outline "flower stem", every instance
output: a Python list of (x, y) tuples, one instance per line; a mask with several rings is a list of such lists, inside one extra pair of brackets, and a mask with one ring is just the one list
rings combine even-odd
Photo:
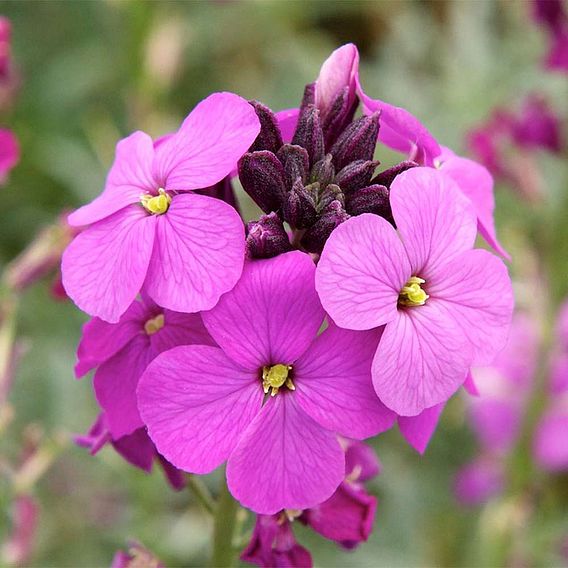
[(213, 548), (212, 552), (211, 565), (214, 568), (227, 568), (232, 566), (235, 559), (234, 550), (232, 544), (234, 536), (238, 509), (238, 505), (231, 495), (226, 484), (224, 475), (220, 489), (214, 523)]
[(207, 487), (200, 478), (194, 475), (187, 475), (187, 483), (188, 487), (196, 499), (205, 510), (213, 516), (215, 516), (216, 508), (216, 504)]

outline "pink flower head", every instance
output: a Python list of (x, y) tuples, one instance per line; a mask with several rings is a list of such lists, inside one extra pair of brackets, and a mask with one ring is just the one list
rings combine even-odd
[(178, 132), (157, 144), (144, 132), (136, 132), (118, 144), (115, 161), (109, 173), (104, 192), (91, 203), (75, 211), (69, 218), (69, 223), (76, 226), (91, 225), (77, 236), (64, 253), (62, 262), (63, 282), (68, 294), (81, 309), (108, 322), (116, 323), (142, 288), (159, 305), (179, 312), (195, 312), (213, 307), (221, 295), (232, 288), (240, 277), (244, 260), (244, 226), (237, 212), (225, 202), (206, 196), (183, 192), (212, 186), (229, 174), (238, 159), (254, 141), (259, 131), (259, 122), (254, 110), (244, 99), (229, 93), (216, 93), (201, 102), (185, 120)]
[(18, 141), (15, 135), (9, 129), (0, 129), (0, 185), (6, 182), (9, 172), (13, 169), (20, 159), (20, 150)]
[(308, 255), (295, 251), (271, 259), (248, 262), (237, 286), (223, 297), (214, 309), (203, 314), (204, 324), (220, 347), (198, 346), (179, 347), (161, 355), (152, 362), (140, 380), (138, 398), (141, 415), (158, 450), (178, 468), (195, 473), (208, 473), (227, 460), (227, 481), (232, 494), (245, 506), (261, 514), (272, 514), (285, 509), (306, 509), (329, 498), (345, 476), (345, 457), (335, 433), (358, 439), (374, 435), (391, 427), (395, 416), (374, 396), (370, 373), (371, 360), (380, 332), (356, 333), (341, 329), (332, 324), (320, 336), (316, 337), (325, 316), (314, 287), (315, 266)]
[(10, 20), (4, 16), (0, 16), (0, 83), (7, 78), (10, 72), (11, 66), (11, 37), (12, 33)]
[(168, 482), (174, 490), (179, 491), (185, 487), (184, 474), (173, 466), (159, 454), (146, 432), (145, 428), (139, 428), (130, 434), (114, 439), (109, 430), (105, 414), (101, 413), (85, 435), (75, 435), (74, 440), (78, 446), (89, 449), (90, 455), (96, 455), (106, 444), (111, 443), (115, 451), (128, 463), (148, 473), (152, 472), (153, 466), (156, 461), (161, 465)]
[(81, 341), (78, 348), (78, 361), (75, 368), (76, 376), (80, 377), (95, 367), (94, 387), (98, 402), (106, 413), (106, 420), (114, 440), (133, 432), (143, 426), (137, 407), (136, 392), (138, 381), (149, 362), (162, 352), (178, 345), (198, 344), (215, 345), (204, 327), (200, 314), (185, 314), (163, 309), (146, 297), (140, 301), (134, 301), (116, 324), (110, 324), (98, 318), (94, 318), (85, 324)]
[(291, 525), (285, 514), (278, 515), (258, 515), (251, 540), (240, 557), (242, 561), (256, 564), (262, 568), (311, 568), (313, 564), (309, 551), (297, 543)]
[(505, 265), (498, 258), (483, 250), (473, 250), (477, 222), (471, 206), (448, 177), (430, 168), (415, 168), (398, 175), (391, 187), (390, 201), (398, 232), (388, 222), (376, 215), (366, 214), (350, 219), (335, 229), (325, 246), (317, 269), (316, 285), (322, 304), (337, 325), (347, 329), (366, 330), (385, 326), (374, 358), (372, 372), (375, 391), (385, 405), (401, 415), (412, 416), (447, 400), (465, 380), (470, 365), (489, 364), (505, 343), (512, 314), (513, 300), (511, 285)]
[(0, 558), (3, 564), (10, 566), (24, 566), (29, 565), (33, 554), (36, 542), (39, 522), (39, 507), (35, 497), (25, 494), (20, 494), (15, 499), (11, 507), (12, 527), (7, 537), (0, 548)]
[(462, 468), (457, 474), (454, 485), (454, 491), (457, 499), (462, 505), (473, 506), (486, 502), (503, 491), (505, 479), (503, 464), (496, 460), (489, 457), (481, 457)]
[(568, 70), (568, 17), (565, 10), (563, 0), (533, 0), (533, 16), (536, 22), (546, 28), (550, 38), (551, 46), (548, 54), (545, 60), (545, 67), (554, 70), (559, 70), (564, 72)]

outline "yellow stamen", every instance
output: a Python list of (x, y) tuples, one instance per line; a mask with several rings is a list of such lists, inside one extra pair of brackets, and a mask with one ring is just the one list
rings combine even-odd
[(150, 194), (145, 194), (140, 197), (140, 201), (144, 208), (151, 214), (160, 215), (166, 213), (171, 203), (171, 197), (163, 188), (159, 188), (157, 197)]
[(290, 390), (295, 390), (295, 387), (289, 374), (292, 369), (291, 365), (277, 364), (272, 366), (264, 366), (262, 376), (263, 383), (262, 383), (265, 394), (271, 391), (271, 396), (275, 396), (281, 387), (285, 386)]
[(398, 302), (399, 305), (408, 307), (424, 305), (426, 301), (429, 297), (421, 287), (421, 285), (425, 283), (425, 280), (416, 276), (412, 276), (405, 285), (400, 292)]
[(162, 329), (165, 323), (164, 314), (160, 314), (148, 320), (147, 320), (144, 326), (144, 331), (145, 329), (146, 334), (151, 335), (157, 332)]

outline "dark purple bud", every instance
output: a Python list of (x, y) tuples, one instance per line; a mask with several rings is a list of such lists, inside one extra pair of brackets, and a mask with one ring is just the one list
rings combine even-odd
[(373, 158), (379, 130), (379, 117), (380, 113), (376, 112), (369, 116), (363, 116), (349, 125), (340, 136), (333, 146), (330, 151), (334, 158), (335, 167), (341, 169), (350, 163), (356, 160), (372, 160)]
[(319, 182), (321, 188), (325, 188), (326, 186), (334, 181), (335, 169), (332, 161), (333, 159), (332, 154), (327, 154), (324, 159), (316, 163), (312, 168), (311, 177), (312, 182)]
[(292, 249), (288, 236), (281, 220), (276, 213), (273, 212), (267, 215), (262, 215), (258, 220), (247, 223), (247, 234), (246, 241), (247, 255), (251, 258), (270, 258)]
[(334, 184), (329, 184), (326, 188), (321, 191), (319, 196), (318, 203), (318, 212), (321, 212), (325, 210), (332, 201), (337, 201), (343, 206), (345, 206), (345, 198), (341, 189), (338, 185)]
[(345, 166), (335, 177), (335, 183), (341, 187), (342, 191), (346, 194), (369, 185), (372, 177), (376, 169), (380, 162), (372, 160), (367, 161), (363, 160), (357, 160)]
[(280, 210), (286, 194), (285, 177), (284, 169), (281, 163), (273, 153), (268, 151), (257, 151), (243, 155), (238, 164), (239, 176), (242, 186), (260, 208), (266, 213)]
[(316, 221), (317, 215), (315, 202), (312, 188), (304, 186), (300, 178), (298, 178), (292, 187), (283, 206), (283, 217), (293, 228), (302, 229), (309, 227)]
[(389, 189), (384, 186), (378, 185), (371, 185), (371, 186), (361, 189), (349, 195), (347, 201), (346, 208), (351, 216), (359, 215), (365, 213), (373, 213), (379, 215), (394, 224), (389, 197)]
[(333, 230), (340, 224), (348, 219), (348, 215), (339, 201), (332, 201), (327, 207), (315, 224), (307, 230), (302, 239), (301, 243), (308, 252), (317, 253), (321, 252), (326, 241)]
[(306, 184), (309, 170), (309, 157), (307, 151), (303, 148), (301, 146), (289, 144), (284, 144), (277, 153), (277, 156), (283, 165), (285, 173), (287, 187), (291, 187), (297, 179), (299, 177), (303, 181), (301, 182)]
[(310, 159), (310, 164), (314, 164), (323, 158), (324, 152), (324, 146), (323, 133), (321, 126), (319, 111), (314, 105), (308, 105), (305, 109), (301, 111), (295, 133), (291, 144), (303, 146), (307, 151)]
[(351, 100), (349, 86), (347, 86), (338, 92), (332, 102), (323, 119), (322, 127), (324, 134), (324, 139), (326, 148), (331, 147), (341, 133), (352, 120), (358, 105), (358, 99)]
[(248, 101), (255, 110), (260, 122), (261, 128), (260, 132), (249, 151), (266, 150), (276, 153), (283, 143), (281, 134), (276, 117), (272, 111), (266, 106), (255, 100)]
[(373, 184), (383, 185), (389, 189), (396, 176), (405, 171), (414, 167), (418, 167), (420, 165), (413, 161), (407, 160), (395, 165), (388, 169), (384, 171), (379, 173), (371, 182)]
[(309, 84), (308, 83), (305, 87), (300, 107), (300, 114), (302, 114), (305, 110), (308, 105), (315, 105), (315, 96), (316, 82)]

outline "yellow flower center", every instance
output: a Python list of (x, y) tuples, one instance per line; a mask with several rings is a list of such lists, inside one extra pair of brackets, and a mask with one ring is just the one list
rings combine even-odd
[(147, 335), (151, 335), (157, 332), (162, 329), (165, 323), (164, 314), (160, 314), (148, 320), (147, 320), (144, 326), (144, 329)]
[(424, 305), (426, 301), (429, 297), (421, 287), (421, 285), (425, 283), (425, 280), (416, 276), (412, 276), (401, 290), (399, 294), (398, 304), (401, 306), (411, 307)]
[(160, 215), (166, 213), (171, 203), (171, 197), (163, 188), (159, 188), (158, 195), (154, 196), (150, 194), (145, 194), (140, 197), (140, 201), (144, 208), (150, 213), (156, 215)]
[(272, 366), (264, 366), (262, 374), (262, 383), (264, 391), (267, 394), (271, 389), (271, 396), (275, 396), (281, 387), (285, 386), (290, 390), (296, 390), (289, 373), (292, 369), (291, 365), (277, 364)]

